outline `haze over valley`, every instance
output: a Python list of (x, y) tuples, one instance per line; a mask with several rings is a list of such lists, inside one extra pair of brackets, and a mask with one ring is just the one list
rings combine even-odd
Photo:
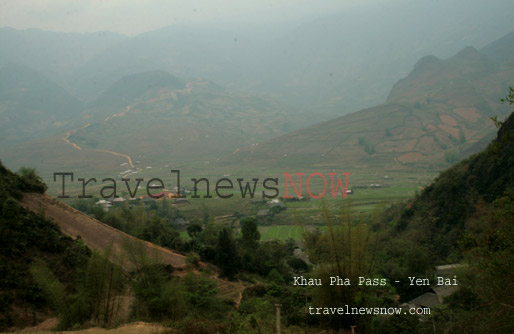
[(88, 0), (5, 0), (0, 5), (0, 331), (51, 333), (58, 331), (123, 334), (140, 333), (235, 334), (396, 333), (514, 333), (514, 261), (514, 3), (510, 0), (347, 0), (341, 1), (277, 0), (265, 1), (209, 0), (182, 1)]

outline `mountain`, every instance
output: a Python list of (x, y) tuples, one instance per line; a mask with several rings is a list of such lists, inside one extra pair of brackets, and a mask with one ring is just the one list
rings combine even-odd
[(300, 113), (295, 113), (277, 102), (255, 96), (231, 92), (209, 81), (193, 81), (185, 82), (162, 71), (152, 71), (129, 76), (120, 80), (110, 88), (82, 114), (89, 125), (73, 132), (68, 139), (86, 148), (110, 150), (140, 157), (136, 160), (171, 162), (182, 159), (205, 159), (215, 157), (221, 153), (233, 151), (241, 143), (250, 144), (258, 140), (283, 134), (292, 129), (296, 129), (307, 124), (307, 116)]
[[(264, 164), (270, 166), (317, 165), (334, 166), (343, 164), (347, 166), (392, 166), (406, 164), (416, 164), (420, 166), (439, 166), (456, 161), (466, 155), (484, 147), (494, 132), (494, 125), (488, 118), (496, 114), (502, 120), (508, 113), (508, 109), (499, 102), (514, 79), (514, 67), (499, 64), (472, 47), (466, 47), (451, 58), (443, 60), (433, 56), (424, 57), (416, 64), (410, 74), (393, 86), (386, 103), (308, 127), (254, 146), (243, 148), (224, 161), (228, 163)], [(491, 44), (487, 49), (498, 54), (505, 53), (501, 44)], [(514, 44), (509, 44), (510, 50)]]
[(514, 32), (511, 32), (498, 40), (485, 47), (481, 49), (481, 52), (486, 55), (491, 59), (495, 61), (500, 64), (509, 66), (514, 67), (514, 57), (512, 57), (512, 46), (514, 43)]
[(337, 12), (314, 18), (307, 18), (294, 22), (286, 22), (280, 25), (210, 26), (176, 25), (145, 33), (121, 42), (99, 53), (79, 67), (74, 75), (78, 79), (72, 84), (73, 90), (94, 98), (121, 77), (151, 70), (165, 70), (183, 78), (210, 79), (232, 90), (262, 93), (286, 100), (297, 108), (308, 106), (318, 112), (312, 120), (327, 119), (381, 103), (386, 99), (390, 87), (407, 72), (417, 59), (428, 53), (434, 53), (441, 57), (448, 57), (467, 45), (481, 46), (498, 37), (498, 31), (511, 31), (514, 27), (507, 9), (513, 5), (507, 0), (495, 0), (495, 6), (477, 1), (454, 0), (435, 4), (431, 1), (412, 4), (407, 1)]
[(83, 108), (83, 104), (58, 85), (39, 73), (26, 67), (17, 65), (10, 65), (0, 69), (0, 139), (3, 144), (3, 148), (26, 140), (44, 137), (62, 130), (71, 123)]
[(272, 23), (265, 20), (258, 24), (195, 24), (173, 25), (131, 37), (105, 32), (83, 34), (46, 32), (34, 29), (23, 31), (6, 28), (0, 28), (0, 65), (13, 61), (35, 69), (66, 88), (81, 100), (93, 101), (118, 80), (132, 74), (157, 70), (164, 70), (186, 80), (209, 79), (231, 90), (260, 93), (282, 99), (298, 108), (308, 107), (317, 111), (310, 121), (328, 120), (343, 114), (381, 103), (385, 100), (391, 86), (399, 79), (405, 76), (419, 58), (429, 53), (445, 59), (467, 45), (483, 46), (503, 33), (514, 29), (510, 13), (513, 8), (510, 0), (495, 0), (485, 3), (481, 0), (436, 2), (427, 0), (414, 3), (403, 0), (394, 3), (358, 6), (326, 14)]
[(131, 104), (143, 97), (141, 96), (147, 92), (162, 89), (178, 90), (185, 88), (185, 83), (181, 80), (164, 71), (152, 71), (131, 75), (123, 78), (118, 81), (103, 93), (92, 105), (96, 107), (107, 108), (121, 108)]
[(150, 71), (127, 76), (117, 81), (97, 99), (75, 115), (74, 126), (68, 125), (58, 134), (34, 141), (27, 142), (3, 151), (4, 159), (13, 167), (32, 165), (45, 172), (65, 165), (71, 168), (82, 169), (86, 167), (111, 171), (120, 169), (119, 165), (131, 158), (130, 166), (134, 169), (133, 162), (138, 161), (149, 165), (182, 161), (209, 161), (234, 150), (240, 145), (248, 145), (309, 125), (309, 116), (275, 100), (254, 95), (233, 92), (207, 80), (184, 81), (164, 71)]

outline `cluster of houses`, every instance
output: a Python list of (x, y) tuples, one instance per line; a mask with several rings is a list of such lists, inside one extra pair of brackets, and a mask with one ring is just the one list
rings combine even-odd
[[(358, 184), (353, 187), (356, 189), (375, 189), (384, 188), (388, 188), (391, 186), (388, 184), (382, 184), (377, 183), (373, 184), (366, 185), (360, 184)], [(347, 190), (350, 191), (352, 190)]]
[(109, 211), (110, 208), (114, 206), (123, 206), (126, 202), (130, 208), (131, 207), (142, 205), (150, 205), (150, 204), (160, 200), (167, 199), (172, 200), (174, 205), (186, 205), (190, 204), (189, 200), (184, 196), (190, 192), (186, 191), (175, 192), (167, 191), (162, 191), (162, 192), (154, 194), (151, 196), (146, 195), (142, 196), (125, 199), (126, 198), (120, 197), (114, 198), (110, 200), (102, 199), (96, 202), (95, 205), (102, 207), (105, 211)]

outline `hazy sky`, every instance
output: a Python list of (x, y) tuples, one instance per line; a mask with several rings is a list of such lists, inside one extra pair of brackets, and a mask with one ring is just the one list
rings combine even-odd
[(80, 0), (0, 0), (0, 26), (6, 26), (19, 29), (36, 28), (53, 31), (72, 32), (90, 32), (107, 30), (129, 35), (133, 35), (178, 23), (261, 23), (294, 20), (321, 15), (329, 12), (347, 9), (356, 6), (368, 5), (378, 0), (218, 0), (106, 0), (102, 1)]

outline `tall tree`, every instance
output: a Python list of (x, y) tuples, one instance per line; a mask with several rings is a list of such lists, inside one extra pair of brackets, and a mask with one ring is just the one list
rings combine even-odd
[(247, 218), (242, 221), (241, 224), (242, 241), (245, 248), (254, 249), (258, 247), (259, 241), (261, 236), (259, 231), (258, 231), (256, 219), (253, 217)]
[(218, 266), (220, 267), (222, 276), (226, 277), (229, 279), (233, 279), (238, 270), (239, 266), (239, 258), (236, 249), (234, 241), (229, 230), (225, 228), (219, 232), (217, 245), (216, 248), (216, 261)]

